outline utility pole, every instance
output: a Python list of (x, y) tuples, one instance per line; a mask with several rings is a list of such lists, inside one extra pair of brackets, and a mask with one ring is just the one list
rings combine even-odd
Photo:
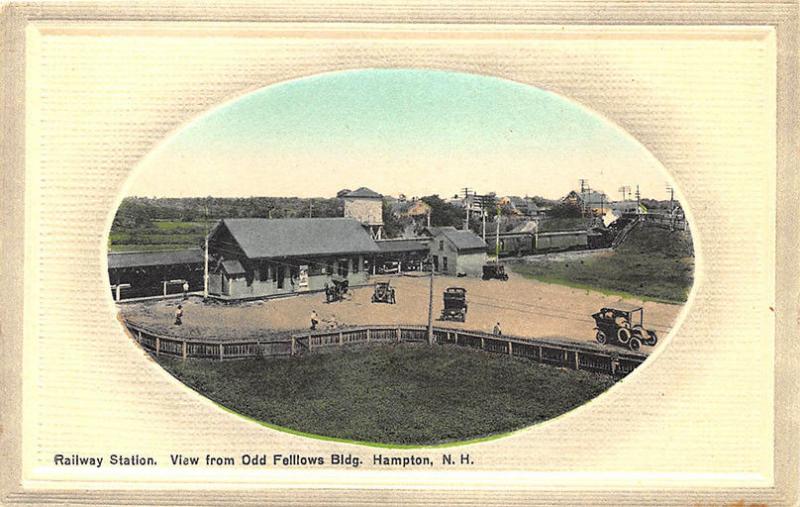
[(637, 208), (636, 213), (639, 214), (640, 212), (640, 191), (638, 183), (636, 186), (636, 193), (635, 193), (637, 204)]
[(482, 206), (481, 210), (482, 228), (482, 238), (485, 243), (486, 240), (486, 212), (484, 208)]
[(311, 218), (313, 213), (313, 199), (310, 199), (309, 202), (309, 213), (308, 217)]
[(670, 194), (670, 204), (669, 211), (672, 212), (674, 205), (673, 203), (674, 199), (674, 190), (672, 186), (668, 185), (667, 184), (666, 189)]
[(501, 207), (498, 202), (496, 209), (497, 213), (496, 234), (496, 245), (495, 249), (496, 253), (496, 258), (494, 262), (499, 263), (500, 244), (499, 243), (500, 228), (501, 212)]
[(469, 230), (469, 226), (471, 209), (471, 204), (469, 200), (470, 194), (473, 191), (469, 188), (465, 186), (462, 190), (464, 193), (464, 205), (466, 214), (465, 221), (464, 230)]
[(579, 181), (580, 181), (580, 192), (582, 195), (585, 191), (585, 187), (589, 180), (581, 178)]
[(206, 203), (205, 210), (205, 229), (206, 231), (204, 243), (205, 243), (204, 250), (204, 279), (203, 300), (205, 301), (208, 299), (209, 291), (208, 287), (209, 283), (209, 235), (210, 233), (208, 225), (209, 214), (208, 203)]
[(622, 200), (625, 201), (627, 197), (631, 190), (629, 186), (622, 186), (617, 189), (622, 193)]
[(427, 336), (428, 344), (432, 346), (434, 342), (433, 327), (433, 298), (434, 276), (434, 272), (432, 258), (429, 256), (427, 260), (430, 269), (429, 284), (429, 296), (428, 315)]

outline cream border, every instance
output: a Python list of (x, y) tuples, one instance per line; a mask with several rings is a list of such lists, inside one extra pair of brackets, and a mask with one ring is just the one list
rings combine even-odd
[[(750, 13), (752, 22), (774, 24), (777, 29), (779, 66), (778, 83), (779, 102), (778, 117), (778, 213), (776, 324), (776, 439), (775, 454), (776, 488), (772, 490), (724, 490), (697, 491), (686, 497), (686, 492), (634, 492), (594, 493), (588, 498), (572, 491), (537, 491), (538, 500), (544, 503), (612, 500), (616, 503), (727, 501), (749, 498), (778, 503), (796, 501), (797, 455), (797, 390), (791, 388), (797, 381), (798, 348), (793, 338), (796, 333), (798, 292), (798, 234), (794, 223), (798, 215), (798, 203), (793, 201), (798, 183), (797, 162), (792, 154), (797, 138), (797, 104), (793, 92), (796, 81), (796, 39), (794, 31), (795, 7), (788, 4), (752, 4), (749, 10), (741, 5), (720, 4), (712, 8), (695, 6), (694, 17), (704, 13), (717, 24), (740, 21)], [(30, 176), (22, 171), (24, 132), (28, 122), (24, 120), (24, 105), (17, 101), (24, 86), (20, 65), (22, 61), (21, 52), (11, 58), (12, 50), (24, 48), (22, 29), (28, 20), (42, 16), (49, 19), (74, 16), (125, 18), (134, 12), (121, 12), (109, 7), (101, 12), (88, 7), (49, 6), (36, 11), (14, 6), (3, 11), (4, 40), (3, 67), (5, 77), (13, 76), (3, 91), (3, 117), (14, 120), (6, 123), (3, 138), (3, 216), (16, 218), (4, 220), (2, 285), (10, 296), (2, 311), (2, 332), (14, 339), (2, 341), (2, 369), (4, 392), (2, 403), (2, 456), (15, 456), (14, 461), (4, 461), (3, 470), (17, 470), (12, 464), (19, 459), (19, 379), (21, 362), (9, 358), (20, 358), (22, 322), (19, 301), (24, 283), (19, 264), (26, 250), (22, 225), (31, 217), (23, 212), (24, 178)], [(164, 502), (170, 497), (155, 493), (141, 498), (132, 493), (113, 492), (72, 495), (59, 492), (28, 494), (18, 490), (16, 473), (3, 474), (3, 491), (11, 493), (3, 501), (36, 501), (54, 497), (98, 503), (113, 502)], [(234, 15), (248, 16), (245, 9), (195, 11), (186, 6), (176, 15), (166, 10), (148, 9), (144, 18), (165, 19), (185, 16), (189, 19), (220, 19)], [(396, 491), (381, 498), (388, 501), (446, 502), (461, 498), (461, 492), (425, 491)], [(655, 11), (642, 5), (639, 19), (654, 24), (692, 20), (692, 8), (670, 14), (668, 9)], [(258, 500), (261, 493), (227, 493), (221, 496), (211, 493), (180, 496), (188, 502), (206, 501), (239, 503)], [(531, 14), (521, 14), (522, 6), (510, 5), (497, 16), (519, 16), (529, 22), (548, 22), (554, 16), (542, 7)], [(319, 5), (307, 9), (322, 19), (362, 16), (361, 10), (339, 6), (335, 13)], [(381, 500), (380, 494), (332, 491), (324, 497), (315, 496), (314, 500), (327, 503), (352, 500), (367, 494), (373, 500)], [(506, 503), (519, 498), (510, 493), (471, 493), (473, 501)], [(583, 22), (592, 22), (592, 10), (564, 9), (563, 16), (573, 23), (583, 15)], [(436, 16), (433, 5), (412, 4), (418, 8), (415, 19), (430, 20)], [(286, 503), (298, 492), (269, 492), (269, 501)], [(466, 22), (465, 12), (477, 21), (487, 14), (465, 7), (456, 21)], [(636, 20), (629, 6), (620, 6), (618, 23)], [(390, 19), (398, 14), (383, 6), (386, 11), (372, 19)], [(288, 20), (297, 15), (297, 8), (284, 5)], [(252, 8), (251, 18), (259, 19), (259, 8)]]

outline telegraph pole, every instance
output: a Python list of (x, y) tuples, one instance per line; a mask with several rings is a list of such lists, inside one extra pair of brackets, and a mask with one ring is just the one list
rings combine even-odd
[(208, 207), (208, 203), (206, 203), (205, 210), (205, 226), (206, 232), (205, 236), (204, 259), (204, 280), (203, 299), (205, 302), (208, 298), (209, 292), (208, 288), (209, 282), (209, 235), (210, 233), (208, 225), (209, 211)]
[(637, 204), (637, 214), (641, 213), (640, 212), (640, 191), (638, 183), (636, 186), (636, 193), (635, 193)]
[(464, 230), (469, 230), (470, 215), (471, 209), (471, 204), (469, 201), (470, 192), (473, 191), (469, 188), (464, 186), (463, 190), (464, 194), (464, 205), (466, 214)]
[(588, 182), (588, 180), (586, 179), (581, 178), (579, 181), (580, 181), (580, 192), (582, 195), (585, 191), (586, 185)]
[(434, 268), (432, 259), (429, 255), (428, 260), (428, 264), (430, 268), (429, 285), (429, 295), (428, 316), (427, 335), (428, 345), (434, 345), (433, 324), (433, 298), (434, 276)]
[(311, 218), (313, 213), (313, 199), (310, 199), (309, 202), (309, 218)]
[(500, 244), (499, 243), (500, 227), (501, 211), (501, 207), (498, 202), (496, 209), (497, 213), (496, 236), (496, 245), (495, 249), (496, 253), (496, 263), (499, 263)]
[(674, 205), (673, 203), (674, 199), (674, 190), (672, 186), (668, 185), (667, 184), (666, 189), (670, 195), (670, 205), (669, 209), (671, 213), (672, 212)]

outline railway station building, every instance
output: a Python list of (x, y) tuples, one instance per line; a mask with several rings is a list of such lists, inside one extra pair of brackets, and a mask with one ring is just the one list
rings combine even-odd
[(280, 219), (247, 218), (243, 219), (222, 219), (209, 234), (209, 294), (220, 299), (252, 299), (323, 290), (334, 278), (347, 280), (351, 286), (367, 284), (368, 272), (364, 261), (381, 252), (368, 231), (359, 220), (348, 218), (314, 218)]

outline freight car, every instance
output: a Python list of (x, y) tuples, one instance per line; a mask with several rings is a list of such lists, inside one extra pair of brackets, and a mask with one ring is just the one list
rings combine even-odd
[[(591, 248), (599, 248), (605, 246), (602, 238), (596, 232), (584, 230), (564, 231), (541, 233), (501, 233), (499, 237), (499, 253), (501, 257), (530, 255), (540, 253)], [(496, 246), (495, 241), (489, 240), (488, 252), (494, 255)]]

